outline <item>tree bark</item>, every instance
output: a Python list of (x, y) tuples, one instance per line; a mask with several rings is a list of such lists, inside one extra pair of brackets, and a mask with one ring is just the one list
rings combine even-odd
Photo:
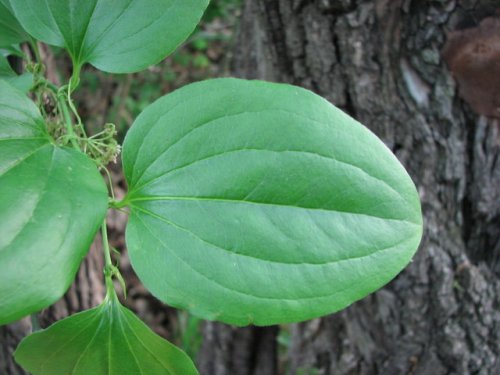
[(278, 332), (278, 327), (257, 327), (235, 328), (221, 323), (209, 322), (205, 322), (203, 329), (203, 343), (200, 351), (198, 363), (198, 368), (201, 374), (234, 375), (232, 374), (245, 375), (275, 375), (278, 367), (276, 360), (277, 346), (275, 338)]
[[(500, 374), (500, 239), (499, 159), (500, 139), (498, 120), (476, 114), (460, 96), (458, 86), (443, 58), (443, 47), (454, 30), (476, 27), (485, 17), (494, 17), (498, 1), (491, 0), (246, 0), (234, 60), (234, 71), (237, 76), (290, 83), (306, 87), (325, 97), (367, 126), (383, 140), (408, 170), (420, 193), (425, 221), (425, 233), (420, 249), (409, 267), (385, 288), (337, 314), (292, 326), (287, 364), (277, 371), (276, 328), (248, 328), (240, 330), (210, 323), (205, 326), (205, 340), (199, 359), (202, 375), (253, 374), (251, 370), (260, 359), (262, 348), (268, 347), (274, 359), (265, 359), (269, 367), (261, 373), (320, 374)], [(496, 47), (477, 39), (477, 46)], [(260, 335), (261, 341), (255, 346), (255, 335)]]

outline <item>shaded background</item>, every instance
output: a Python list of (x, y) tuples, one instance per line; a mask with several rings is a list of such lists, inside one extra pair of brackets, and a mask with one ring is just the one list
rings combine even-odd
[[(500, 139), (500, 5), (494, 0), (250, 0), (214, 0), (201, 27), (181, 49), (158, 66), (134, 75), (112, 76), (86, 67), (77, 99), (90, 134), (107, 122), (115, 122), (122, 136), (142, 109), (160, 96), (187, 83), (209, 77), (229, 75), (297, 84), (320, 94), (369, 127), (390, 147), (414, 179), (421, 197), (425, 220), (425, 233), (421, 248), (408, 268), (383, 289), (339, 313), (299, 324), (261, 328), (250, 327), (239, 329), (218, 323), (205, 322), (165, 306), (150, 296), (132, 272), (124, 247), (123, 232), (127, 217), (115, 212), (109, 218), (111, 243), (122, 253), (116, 257), (126, 278), (129, 295), (125, 302), (155, 331), (185, 349), (195, 359), (202, 375), (333, 374), (500, 374), (500, 172), (499, 161)], [(63, 300), (39, 315), (42, 327), (73, 312), (96, 305), (103, 297), (101, 252), (97, 241), (84, 263), (73, 286)], [(23, 374), (12, 362), (11, 354), (20, 338), (31, 328), (28, 319), (0, 329), (0, 374)], [(45, 48), (52, 80), (67, 79), (69, 66), (60, 51)], [(126, 190), (118, 165), (111, 165), (117, 196)]]

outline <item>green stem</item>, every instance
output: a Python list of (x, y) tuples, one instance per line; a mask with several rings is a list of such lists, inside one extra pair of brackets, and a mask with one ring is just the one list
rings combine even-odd
[(72, 99), (71, 96), (70, 86), (68, 86), (67, 98), (67, 102), (69, 106), (69, 107), (76, 118), (77, 120), (77, 125), (80, 126), (83, 133), (86, 138), (87, 136), (80, 117)]
[(31, 314), (32, 332), (35, 332), (40, 330), (41, 328), (37, 313), (33, 313), (34, 314)]
[(67, 91), (67, 101), (68, 105), (75, 117), (77, 121), (77, 126), (79, 127), (85, 138), (87, 138), (86, 132), (78, 112), (73, 102), (71, 95), (75, 89), (76, 89), (80, 82), (80, 77), (81, 65), (74, 65), (73, 73), (68, 84)]
[(37, 63), (41, 63), (42, 61), (41, 56), (39, 50), (38, 44), (36, 40), (32, 38), (30, 38), (29, 43), (31, 46), (34, 52)]
[(106, 218), (105, 218), (102, 225), (101, 230), (102, 236), (103, 248), (105, 260), (105, 267), (109, 267), (109, 268), (113, 267), (111, 258), (109, 245), (108, 240), (107, 229)]
[(104, 255), (105, 263), (104, 273), (107, 293), (106, 292), (107, 297), (112, 297), (110, 296), (116, 295), (112, 279), (113, 275), (113, 270), (114, 266), (113, 266), (111, 258), (109, 245), (108, 240), (106, 219), (105, 217), (101, 228), (102, 238), (102, 242)]
[(111, 197), (112, 201), (115, 201), (115, 196), (114, 192), (113, 183), (110, 172), (109, 171), (106, 167), (103, 167), (104, 171), (105, 171), (108, 178), (109, 185), (109, 189), (111, 194)]
[(73, 67), (73, 72), (69, 82), (69, 86), (68, 95), (72, 93), (78, 86), (80, 82), (80, 77), (81, 65), (79, 64), (74, 64)]
[(125, 298), (127, 298), (126, 284), (117, 267), (112, 264), (110, 247), (108, 241), (106, 219), (104, 219), (101, 229), (102, 231), (102, 236), (103, 248), (105, 260), (105, 265), (104, 272), (107, 292), (106, 297), (108, 298), (117, 297), (113, 282), (113, 276), (118, 280), (120, 284)]
[(55, 94), (57, 95), (59, 92), (59, 88), (54, 84), (48, 80), (44, 78), (40, 77), (39, 80), (40, 83), (45, 85), (48, 88)]
[(125, 207), (127, 207), (130, 203), (127, 198), (127, 196), (120, 201), (112, 200), (109, 205), (110, 207), (115, 209), (120, 210)]
[(80, 150), (80, 148), (76, 140), (77, 136), (74, 131), (72, 121), (68, 107), (64, 97), (61, 95), (58, 102), (60, 108), (64, 118), (65, 122), (66, 129), (71, 143), (74, 148)]

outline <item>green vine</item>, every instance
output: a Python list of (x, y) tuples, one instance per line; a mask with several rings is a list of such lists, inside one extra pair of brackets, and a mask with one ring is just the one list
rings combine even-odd
[(113, 278), (116, 278), (120, 284), (125, 298), (127, 294), (126, 289), (126, 285), (124, 280), (117, 266), (113, 265), (111, 257), (111, 252), (108, 240), (106, 219), (104, 219), (101, 227), (101, 231), (103, 250), (105, 262), (104, 272), (107, 294), (109, 296), (116, 294), (113, 282)]
[[(116, 162), (121, 149), (116, 138), (117, 133), (115, 125), (107, 122), (99, 133), (88, 136), (84, 125), (73, 101), (72, 94), (80, 82), (80, 69), (76, 64), (72, 75), (67, 84), (60, 87), (51, 82), (45, 77), (46, 67), (42, 62), (37, 42), (33, 41), (30, 44), (36, 60), (28, 60), (27, 70), (33, 74), (33, 83), (32, 93), (45, 121), (48, 133), (58, 146), (69, 146), (84, 153), (97, 164), (98, 168), (104, 171), (107, 176), (110, 194), (110, 206), (112, 208), (115, 198), (112, 180), (110, 173), (106, 166), (111, 162)], [(112, 264), (110, 247), (108, 241), (106, 220), (104, 219), (101, 228), (102, 241), (105, 264), (104, 271), (107, 295), (111, 296), (115, 294), (113, 279), (117, 279), (121, 286), (126, 299), (126, 287), (125, 282), (117, 266)]]
[[(81, 151), (91, 158), (102, 170), (111, 162), (115, 162), (122, 149), (116, 139), (117, 132), (115, 124), (105, 123), (101, 131), (88, 137), (83, 123), (72, 98), (72, 94), (79, 81), (79, 69), (75, 69), (68, 83), (60, 87), (49, 81), (44, 76), (46, 69), (42, 62), (29, 62), (27, 69), (34, 75), (33, 94), (47, 125), (47, 129), (49, 134), (59, 146), (70, 146)], [(40, 56), (38, 50), (33, 47), (36, 52), (37, 60)]]

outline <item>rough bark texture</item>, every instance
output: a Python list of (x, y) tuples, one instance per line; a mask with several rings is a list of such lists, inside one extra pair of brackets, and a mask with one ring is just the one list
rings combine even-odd
[(278, 332), (278, 327), (261, 328), (257, 327), (237, 328), (231, 327), (221, 323), (206, 322), (203, 329), (204, 339), (200, 352), (198, 367), (201, 374), (207, 374), (230, 375), (236, 374), (247, 375), (273, 375), (277, 373), (278, 366), (276, 361), (277, 345), (275, 338)]
[[(500, 240), (499, 157), (500, 135), (498, 121), (477, 115), (458, 95), (457, 85), (441, 55), (448, 33), (460, 29), (474, 27), (482, 20), (495, 14), (498, 1), (443, 0), (246, 0), (233, 69), (238, 76), (292, 83), (306, 87), (325, 97), (373, 130), (394, 152), (412, 176), (421, 196), (425, 220), (425, 235), (420, 249), (410, 266), (387, 287), (337, 314), (292, 326), (288, 364), (278, 372), (296, 374), (500, 374)], [(262, 360), (263, 347), (274, 348), (265, 354), (269, 368), (258, 374), (277, 373), (276, 328), (250, 328), (239, 330), (210, 323), (205, 326), (205, 342), (199, 357), (201, 374), (254, 374), (251, 369)], [(256, 335), (263, 339), (255, 345)]]

